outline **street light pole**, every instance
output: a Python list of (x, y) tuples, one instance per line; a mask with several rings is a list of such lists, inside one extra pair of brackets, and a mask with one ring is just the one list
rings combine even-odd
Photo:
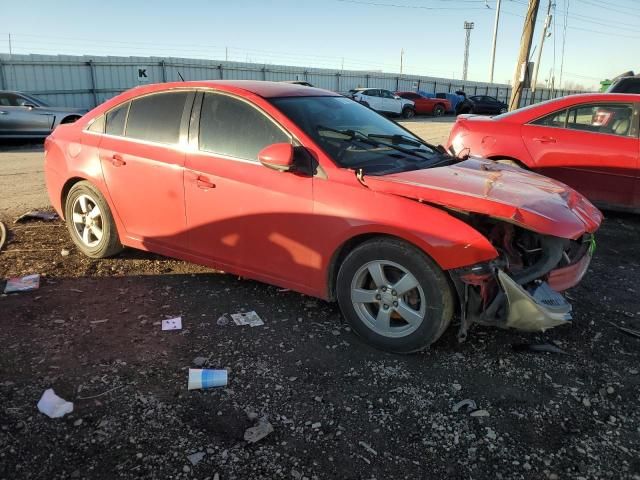
[(463, 74), (462, 79), (466, 81), (467, 79), (468, 67), (468, 63), (470, 40), (470, 33), (474, 26), (474, 22), (468, 22), (464, 21), (465, 37), (465, 46), (463, 68)]
[(496, 50), (497, 34), (498, 30), (500, 13), (501, 4), (501, 0), (497, 0), (496, 7), (496, 11), (494, 27), (492, 46), (492, 50), (490, 68), (490, 72), (489, 83), (493, 83), (494, 73), (495, 58)]

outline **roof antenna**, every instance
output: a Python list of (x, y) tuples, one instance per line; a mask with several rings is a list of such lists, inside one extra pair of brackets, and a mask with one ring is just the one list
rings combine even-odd
[(185, 81), (183, 77), (179, 71), (177, 71), (177, 73), (179, 77), (182, 82), (186, 82)]

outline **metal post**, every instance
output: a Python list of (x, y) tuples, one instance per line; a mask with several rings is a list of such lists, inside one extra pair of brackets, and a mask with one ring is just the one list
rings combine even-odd
[(417, 82), (417, 89), (419, 92), (421, 84), (421, 79), (419, 78)]
[(3, 90), (8, 89), (5, 78), (4, 70), (4, 66), (1, 60), (0, 61), (0, 89)]
[(490, 66), (490, 73), (489, 82), (493, 84), (496, 47), (497, 37), (499, 22), (500, 11), (501, 5), (501, 0), (497, 0), (496, 7), (496, 12), (495, 19), (493, 36), (492, 45), (492, 50)]
[(224, 79), (223, 70), (223, 65), (221, 64), (219, 64), (218, 67), (220, 74), (220, 78), (221, 80)]
[(365, 75), (366, 80), (366, 84), (365, 87), (368, 88), (369, 86), (369, 79), (370, 75), (368, 74)]
[(336, 72), (336, 92), (339, 92), (340, 90), (340, 72)]
[(467, 81), (468, 65), (468, 61), (470, 41), (470, 33), (474, 26), (474, 22), (468, 22), (464, 21), (465, 37), (465, 45), (463, 67), (463, 72), (462, 79)]
[(266, 67), (263, 66), (261, 69), (262, 73), (262, 80), (265, 81), (266, 81)]
[(399, 91), (399, 77), (395, 77), (396, 81), (396, 86), (395, 90), (398, 91)]
[(163, 59), (160, 63), (160, 64), (162, 71), (162, 81), (164, 84), (167, 80), (165, 60)]
[(93, 97), (93, 105), (94, 107), (98, 105), (96, 89), (95, 67), (93, 60), (89, 60), (87, 63), (90, 69), (91, 88), (91, 92)]

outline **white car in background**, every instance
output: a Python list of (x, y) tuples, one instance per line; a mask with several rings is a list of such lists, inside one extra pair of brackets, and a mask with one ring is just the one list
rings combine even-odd
[(392, 114), (401, 115), (405, 118), (412, 118), (415, 114), (414, 102), (400, 97), (388, 90), (375, 88), (357, 88), (349, 91), (348, 96), (378, 112)]

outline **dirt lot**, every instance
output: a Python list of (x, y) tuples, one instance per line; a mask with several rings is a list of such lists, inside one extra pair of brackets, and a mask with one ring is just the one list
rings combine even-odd
[[(44, 276), (39, 291), (0, 296), (0, 478), (85, 478), (354, 479), (425, 478), (444, 479), (640, 479), (640, 339), (622, 333), (608, 322), (640, 329), (639, 272), (640, 216), (610, 214), (598, 235), (598, 250), (584, 283), (568, 293), (575, 309), (574, 325), (549, 331), (545, 336), (474, 327), (467, 343), (458, 344), (452, 327), (429, 352), (408, 357), (382, 353), (363, 344), (342, 321), (336, 305), (181, 262), (129, 250), (114, 259), (95, 261), (84, 258), (74, 248), (60, 221), (11, 224), (11, 241), (0, 254), (0, 278), (39, 272)], [(229, 370), (228, 388), (187, 391), (187, 368), (199, 364)], [(0, 153), (1, 208), (5, 218), (24, 208), (44, 206), (22, 197), (7, 199), (6, 186), (20, 190), (20, 183), (5, 180), (11, 154)], [(53, 420), (39, 413), (35, 405), (47, 387), (74, 404), (73, 414)], [(567, 354), (518, 353), (512, 344), (553, 339)], [(236, 326), (218, 319), (243, 310), (254, 310), (265, 320), (263, 327)], [(243, 441), (244, 431), (266, 415), (275, 432), (253, 445)], [(487, 416), (471, 416), (464, 408), (454, 413), (453, 406), (462, 399), (472, 399)], [(182, 315), (183, 331), (161, 332), (159, 320)], [(411, 121), (434, 137), (437, 129)], [(203, 454), (195, 466), (188, 458), (193, 453)], [(16, 155), (38, 155), (21, 149)]]

